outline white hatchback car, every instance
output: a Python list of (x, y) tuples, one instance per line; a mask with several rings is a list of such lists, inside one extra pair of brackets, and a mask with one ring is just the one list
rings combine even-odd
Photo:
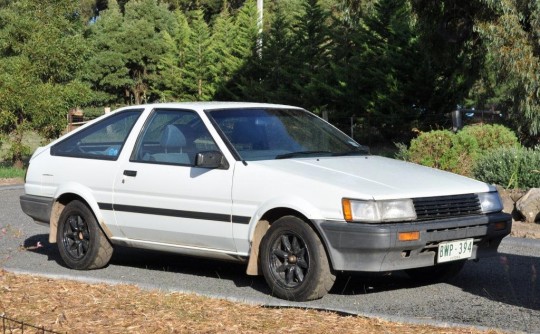
[(25, 193), (20, 199), (22, 210), (36, 221), (50, 226), (49, 242), (58, 244), (60, 254), (67, 266), (76, 269), (93, 269), (107, 266), (115, 244), (246, 262), (249, 275), (263, 274), (274, 296), (301, 301), (320, 298), (332, 287), (336, 273), (344, 271), (380, 272), (405, 269), (413, 278), (440, 279), (457, 273), (466, 261), (496, 254), (502, 238), (511, 232), (511, 216), (503, 213), (499, 196), (494, 187), (471, 179), (401, 161), (369, 155), (365, 148), (320, 118), (300, 108), (279, 105), (248, 103), (171, 103), (126, 107), (104, 116), (36, 151), (32, 156), (26, 178)]

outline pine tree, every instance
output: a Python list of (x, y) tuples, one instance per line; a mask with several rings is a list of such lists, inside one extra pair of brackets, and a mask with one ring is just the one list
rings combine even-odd
[(417, 48), (419, 55), (426, 55), (417, 62), (417, 69), (423, 72), (424, 82), (418, 85), (418, 94), (424, 102), (423, 107), (432, 115), (431, 126), (443, 118), (445, 114), (455, 109), (457, 105), (462, 104), (479, 74), (484, 53), (480, 43), (481, 40), (474, 29), (474, 17), (484, 11), (486, 7), (481, 1), (459, 0), (445, 1), (415, 0), (409, 2), (412, 6), (418, 34), (418, 41)]
[(152, 87), (152, 93), (159, 97), (159, 101), (173, 101), (182, 100), (184, 85), (184, 76), (183, 69), (185, 62), (185, 55), (191, 32), (187, 18), (179, 9), (173, 12), (176, 23), (175, 29), (171, 29), (171, 33), (164, 32), (164, 40), (166, 51), (159, 59), (157, 67), (158, 68), (157, 77)]
[(156, 75), (158, 70), (157, 65), (162, 55), (167, 52), (166, 35), (170, 35), (170, 31), (174, 30), (176, 22), (171, 12), (163, 5), (158, 4), (157, 0), (132, 0), (126, 4), (123, 26), (123, 31), (122, 35), (124, 43), (122, 43), (120, 49), (124, 54), (126, 58), (126, 66), (129, 71), (130, 83), (128, 87), (129, 92), (132, 97), (135, 104), (143, 103), (154, 100), (156, 97), (148, 96), (150, 88), (159, 77)]
[(255, 0), (247, 0), (236, 15), (235, 24), (236, 37), (233, 42), (233, 56), (237, 58), (246, 60), (253, 56), (258, 55), (257, 42), (259, 36), (257, 20), (258, 20), (257, 9)]
[(160, 102), (171, 102), (177, 100), (182, 88), (182, 79), (183, 75), (181, 70), (180, 55), (179, 47), (173, 37), (169, 33), (165, 32), (163, 37), (166, 50), (163, 55), (159, 58), (157, 66), (157, 78), (153, 81), (153, 85), (151, 86), (151, 90), (154, 95), (158, 96)]
[(138, 104), (160, 98), (149, 95), (152, 91), (151, 87), (159, 85), (154, 81), (161, 79), (157, 76), (159, 59), (168, 51), (167, 36), (176, 29), (176, 22), (172, 13), (163, 5), (158, 4), (156, 0), (135, 0), (128, 2), (125, 6), (123, 16), (116, 1), (110, 0), (108, 9), (102, 12), (95, 25), (91, 27), (90, 37), (94, 43), (95, 53), (88, 65), (89, 71), (88, 79), (94, 84), (96, 89), (107, 92), (113, 101), (123, 96), (125, 104)]
[(388, 114), (398, 114), (404, 111), (403, 107), (407, 108), (408, 84), (412, 78), (412, 73), (417, 69), (414, 61), (418, 59), (414, 51), (415, 35), (411, 25), (411, 11), (407, 2), (396, 0), (381, 0), (375, 6), (375, 14), (366, 19), (367, 33), (371, 35), (368, 41), (373, 52), (370, 62), (374, 68), (378, 69), (380, 77), (372, 78), (374, 84), (379, 85), (372, 101), (372, 112), (382, 112)]
[(213, 78), (218, 92), (224, 89), (235, 73), (241, 69), (244, 59), (237, 57), (234, 53), (234, 44), (237, 37), (237, 30), (234, 24), (234, 18), (229, 14), (228, 1), (224, 1), (224, 5), (222, 11), (216, 19), (212, 28), (212, 32), (210, 50), (212, 54), (213, 63), (210, 64), (211, 72), (216, 76)]
[(295, 79), (296, 63), (292, 53), (294, 42), (292, 38), (292, 23), (285, 13), (283, 5), (279, 4), (275, 9), (271, 26), (268, 33), (264, 34), (263, 41), (261, 72), (261, 90), (265, 92), (263, 95), (266, 102), (293, 104), (295, 100), (294, 92), (291, 89), (291, 84)]
[(362, 74), (363, 99), (361, 107), (364, 112), (370, 113), (374, 122), (385, 137), (396, 137), (410, 131), (411, 121), (416, 118), (417, 109), (413, 107), (418, 102), (417, 85), (419, 78), (416, 73), (419, 71), (417, 63), (422, 61), (422, 55), (417, 52), (417, 36), (413, 26), (411, 8), (408, 2), (397, 0), (380, 0), (374, 7), (373, 12), (365, 18), (360, 26), (355, 43), (362, 46), (363, 59), (352, 58), (353, 63), (361, 63), (364, 67)]
[(213, 60), (210, 50), (211, 42), (210, 30), (204, 19), (204, 13), (200, 10), (195, 10), (190, 13), (190, 24), (191, 30), (188, 44), (185, 50), (185, 63), (182, 69), (184, 80), (183, 98), (191, 100), (210, 100), (215, 92), (215, 87), (212, 79), (216, 76), (212, 71), (211, 65)]
[(108, 8), (100, 13), (99, 17), (95, 24), (91, 25), (89, 29), (89, 40), (92, 44), (93, 55), (86, 64), (87, 68), (85, 79), (92, 83), (94, 90), (102, 92), (107, 96), (109, 101), (114, 102), (121, 100), (128, 105), (129, 101), (129, 93), (126, 88), (130, 85), (129, 71), (125, 65), (127, 61), (122, 49), (123, 39), (123, 16), (116, 0), (109, 0)]
[(342, 0), (341, 5), (334, 11), (330, 28), (332, 41), (331, 60), (329, 65), (331, 75), (329, 80), (333, 88), (331, 99), (334, 108), (331, 112), (331, 118), (334, 123), (350, 123), (349, 119), (353, 114), (365, 112), (368, 101), (371, 94), (372, 84), (368, 77), (367, 72), (371, 69), (368, 60), (370, 51), (367, 34), (362, 26), (362, 14), (356, 7)]
[(231, 68), (235, 71), (229, 71), (231, 75), (230, 79), (219, 86), (219, 90), (216, 91), (215, 98), (223, 100), (261, 101), (261, 88), (260, 84), (261, 74), (261, 62), (257, 45), (258, 35), (256, 2), (253, 0), (247, 0), (234, 17), (232, 29), (235, 33), (231, 46), (230, 59), (232, 59)]
[(295, 72), (296, 76), (291, 88), (296, 92), (297, 99), (296, 104), (304, 106), (312, 110), (316, 110), (322, 108), (329, 103), (327, 83), (330, 69), (329, 65), (330, 61), (330, 42), (329, 33), (327, 26), (329, 18), (329, 14), (321, 7), (317, 0), (306, 0), (303, 4), (304, 12), (296, 17), (297, 23), (294, 32), (294, 37), (295, 45), (293, 49), (293, 59), (298, 63), (292, 64), (292, 68), (296, 68)]

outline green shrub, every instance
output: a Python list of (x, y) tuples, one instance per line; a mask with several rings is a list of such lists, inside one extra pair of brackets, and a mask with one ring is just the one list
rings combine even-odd
[(494, 150), (488, 152), (479, 158), (473, 170), (474, 177), (480, 180), (488, 183), (497, 184), (507, 188), (527, 188), (540, 187), (540, 150), (514, 147)]
[(445, 130), (437, 130), (423, 133), (418, 137), (412, 140), (407, 155), (410, 161), (434, 168), (445, 169), (442, 167), (446, 166), (448, 160), (452, 160), (448, 153), (449, 149), (452, 145), (452, 139), (454, 135), (452, 132)]
[(520, 146), (518, 139), (514, 132), (502, 125), (495, 124), (493, 125), (473, 125), (464, 127), (461, 131), (456, 134), (459, 136), (471, 136), (476, 139), (478, 146), (478, 153), (482, 154), (483, 153), (495, 149), (506, 147), (516, 147)]
[(403, 144), (395, 144), (398, 148), (398, 152), (395, 157), (399, 159), (406, 160), (427, 166), (440, 169), (467, 176), (473, 176), (473, 169), (478, 159), (487, 153), (495, 149), (502, 148), (520, 147), (517, 137), (512, 131), (501, 125), (475, 125), (465, 127), (463, 130), (455, 134), (447, 130), (439, 130), (423, 133), (418, 137), (412, 140), (408, 150), (403, 147)]
[(410, 160), (409, 155), (409, 151), (407, 145), (403, 143), (394, 143), (397, 149), (397, 151), (394, 155), (394, 158), (397, 159), (401, 160), (408, 161)]
[(446, 130), (438, 130), (424, 133), (412, 140), (407, 153), (401, 152), (401, 156), (406, 156), (408, 160), (422, 165), (466, 175), (470, 175), (470, 171), (472, 166), (472, 161), (478, 145), (473, 137), (467, 135), (457, 136), (450, 131)]
[(18, 167), (22, 167), (23, 161), (24, 158), (30, 156), (31, 152), (31, 148), (27, 145), (23, 143), (12, 142), (7, 150), (6, 155), (7, 160), (9, 160), (18, 165)]
[(462, 133), (460, 132), (454, 136), (452, 143), (453, 143), (451, 150), (452, 150), (457, 159), (454, 164), (448, 166), (445, 170), (455, 173), (468, 176), (472, 176), (472, 169), (479, 154), (479, 147), (477, 139), (473, 136), (466, 132)]

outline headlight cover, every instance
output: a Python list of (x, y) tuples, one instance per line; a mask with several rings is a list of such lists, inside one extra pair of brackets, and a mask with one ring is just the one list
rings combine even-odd
[(366, 201), (349, 199), (343, 198), (342, 203), (344, 218), (347, 222), (360, 222), (375, 223), (390, 222), (415, 220), (417, 218), (414, 206), (411, 199), (388, 200), (376, 201), (372, 200)]
[(498, 193), (499, 192), (488, 192), (486, 193), (478, 193), (477, 195), (480, 202), (481, 208), (483, 213), (487, 213), (498, 212), (502, 211), (503, 208), (500, 197)]

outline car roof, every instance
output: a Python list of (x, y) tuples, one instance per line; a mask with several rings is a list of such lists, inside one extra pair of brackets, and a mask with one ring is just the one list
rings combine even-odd
[(150, 108), (176, 108), (189, 109), (201, 111), (208, 110), (230, 109), (239, 108), (276, 108), (299, 109), (303, 108), (292, 106), (286, 105), (265, 103), (247, 102), (221, 102), (213, 101), (211, 102), (178, 102), (160, 103), (146, 104), (134, 106), (130, 106), (131, 108), (135, 107)]

